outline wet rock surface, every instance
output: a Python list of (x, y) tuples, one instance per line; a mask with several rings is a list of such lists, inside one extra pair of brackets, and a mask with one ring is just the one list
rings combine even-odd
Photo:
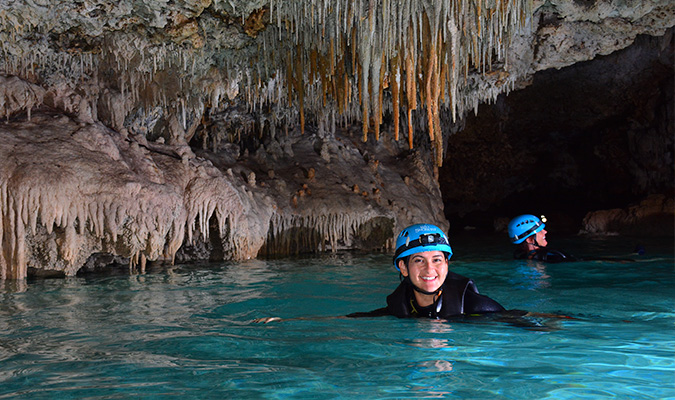
[(0, 126), (0, 172), (2, 176), (3, 232), (2, 272), (4, 278), (34, 276), (75, 275), (82, 267), (88, 272), (124, 262), (143, 270), (148, 261), (240, 260), (257, 257), (355, 249), (367, 251), (391, 250), (394, 232), (416, 221), (426, 220), (447, 229), (437, 184), (426, 178), (432, 174), (430, 165), (420, 160), (420, 154), (397, 145), (361, 142), (347, 132), (323, 137), (316, 134), (292, 132), (287, 136), (265, 139), (258, 152), (197, 150), (196, 154), (186, 147), (137, 140), (109, 129), (99, 123), (88, 124), (54, 112), (38, 111), (29, 119), (18, 119)]

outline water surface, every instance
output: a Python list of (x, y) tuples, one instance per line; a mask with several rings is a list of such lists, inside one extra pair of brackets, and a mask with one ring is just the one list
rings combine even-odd
[[(635, 262), (592, 261), (553, 265), (511, 260), (509, 247), (500, 242), (467, 237), (452, 240), (455, 252), (450, 269), (473, 278), (481, 291), (509, 308), (569, 315), (576, 319), (531, 318), (516, 324), (490, 319), (448, 321), (402, 320), (391, 317), (354, 319), (332, 318), (357, 311), (367, 311), (384, 305), (384, 299), (399, 282), (388, 254), (344, 254), (287, 260), (257, 260), (241, 263), (201, 264), (151, 268), (146, 274), (124, 274), (4, 283), (0, 290), (0, 399), (99, 399), (146, 398), (216, 399), (229, 398), (308, 399), (371, 398), (542, 399), (675, 399), (675, 270), (671, 240), (645, 242), (646, 255), (631, 255), (636, 239), (616, 238), (588, 241), (560, 238), (557, 242), (576, 253), (633, 257)], [(255, 318), (278, 316), (286, 319), (268, 324), (252, 323)]]

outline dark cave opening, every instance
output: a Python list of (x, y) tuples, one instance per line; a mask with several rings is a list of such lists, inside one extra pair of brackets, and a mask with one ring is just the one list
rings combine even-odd
[(552, 215), (558, 222), (557, 229), (570, 233), (578, 233), (584, 215), (591, 211), (614, 208), (624, 208), (653, 194), (673, 196), (675, 179), (673, 159), (674, 115), (673, 29), (661, 37), (639, 36), (633, 45), (618, 52), (558, 70), (547, 70), (536, 73), (530, 86), (507, 95), (500, 95), (495, 103), (480, 105), (477, 115), (466, 116), (464, 129), (449, 138), (444, 163), (438, 173), (447, 218), (454, 232), (469, 228), (484, 231), (494, 231), (497, 225), (494, 221), (525, 213)]

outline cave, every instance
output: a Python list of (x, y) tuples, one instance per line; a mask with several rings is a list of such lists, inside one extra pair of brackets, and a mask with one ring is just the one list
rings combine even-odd
[[(661, 195), (672, 198), (675, 184), (673, 152), (674, 128), (673, 30), (663, 37), (641, 36), (628, 48), (566, 67), (538, 72), (533, 76), (532, 83), (524, 89), (500, 95), (494, 103), (480, 105), (477, 114), (468, 114), (461, 130), (448, 139), (447, 152), (439, 179), (446, 215), (455, 233), (467, 229), (488, 232), (505, 228), (496, 221), (524, 213), (543, 214), (556, 221), (556, 230), (568, 233), (580, 232), (585, 214), (592, 210), (623, 208), (650, 196)], [(652, 228), (631, 232), (635, 234), (673, 235), (673, 220), (666, 217), (644, 223)]]
[(523, 212), (549, 214), (566, 233), (673, 235), (673, 30), (675, 7), (670, 0), (652, 0), (644, 2), (507, 0), (497, 2), (340, 0), (325, 1), (213, 0), (113, 2), (94, 0), (57, 3), (18, 1), (0, 7), (0, 279), (24, 279), (28, 276), (69, 276), (128, 263), (128, 269), (144, 271), (148, 263), (224, 261), (343, 251), (391, 252), (396, 232), (417, 222), (433, 223), (444, 231), (500, 232), (508, 218)]

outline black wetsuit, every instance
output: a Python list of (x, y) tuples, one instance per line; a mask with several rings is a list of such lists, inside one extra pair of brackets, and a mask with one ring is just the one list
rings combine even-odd
[(625, 263), (631, 262), (635, 262), (635, 260), (631, 258), (622, 258), (598, 256), (580, 256), (578, 257), (561, 251), (550, 249), (546, 247), (541, 247), (537, 249), (529, 251), (519, 247), (514, 251), (514, 259), (527, 259), (541, 261), (551, 263), (555, 263), (581, 261), (599, 261)]
[(570, 254), (562, 253), (564, 252), (544, 247), (540, 247), (534, 250), (527, 251), (519, 247), (515, 250), (514, 257), (516, 259), (528, 259), (547, 262), (554, 263), (575, 261), (579, 261), (576, 257)]
[(413, 286), (409, 279), (404, 279), (394, 292), (387, 297), (387, 306), (373, 311), (350, 314), (346, 317), (370, 317), (391, 315), (401, 318), (412, 318), (416, 317), (440, 319), (444, 319), (455, 316), (499, 312), (505, 311), (504, 307), (489, 297), (479, 294), (475, 284), (470, 279), (449, 271), (446, 279), (442, 286), (442, 290), (435, 303), (427, 307), (421, 307), (416, 303)]

